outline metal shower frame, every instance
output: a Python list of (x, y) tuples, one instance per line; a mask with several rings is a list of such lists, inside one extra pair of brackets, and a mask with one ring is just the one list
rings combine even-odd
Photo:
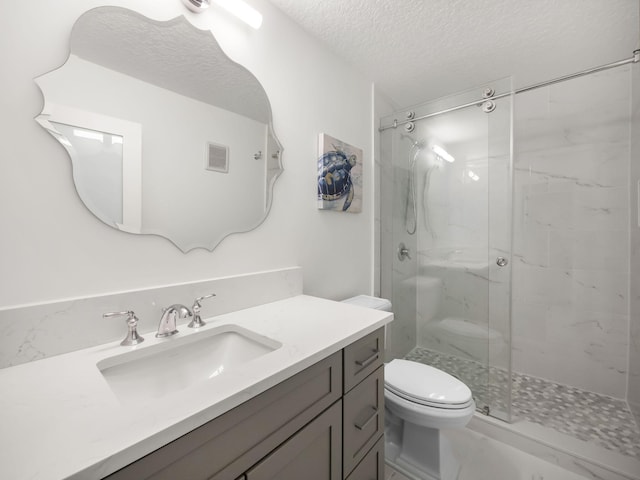
[(489, 100), (494, 100), (517, 94), (526, 92), (540, 88), (598, 72), (625, 65), (640, 62), (640, 49), (633, 50), (633, 56), (630, 58), (585, 70), (546, 81), (497, 95), (485, 96), (482, 99), (435, 112), (419, 116), (408, 116), (408, 118), (400, 121), (395, 119), (391, 125), (378, 127), (380, 132), (406, 124), (412, 123), (420, 120), (466, 108), (471, 106), (483, 104)]

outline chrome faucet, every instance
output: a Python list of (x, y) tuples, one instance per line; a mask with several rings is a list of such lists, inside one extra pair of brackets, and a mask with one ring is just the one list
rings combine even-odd
[(214, 294), (209, 294), (196, 298), (192, 307), (193, 317), (191, 321), (188, 325), (189, 328), (199, 328), (207, 324), (201, 319), (200, 312), (202, 306), (201, 302), (205, 299), (211, 298), (217, 296)]
[(178, 320), (190, 318), (193, 316), (190, 310), (186, 306), (179, 304), (175, 304), (163, 310), (163, 314), (160, 321), (156, 335), (159, 338), (171, 336), (179, 332), (176, 327)]
[(122, 312), (112, 312), (103, 314), (104, 319), (105, 318), (123, 316), (127, 317), (128, 332), (124, 340), (119, 345), (125, 346), (129, 346), (136, 345), (143, 342), (144, 338), (139, 335), (137, 331), (137, 327), (139, 320), (133, 311), (124, 311)]

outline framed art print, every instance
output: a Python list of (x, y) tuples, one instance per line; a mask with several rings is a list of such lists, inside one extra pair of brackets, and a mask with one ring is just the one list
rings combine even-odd
[(351, 213), (360, 213), (362, 209), (362, 192), (363, 150), (355, 147), (321, 132), (319, 139), (318, 176), (317, 180), (318, 186), (318, 209), (333, 210)]

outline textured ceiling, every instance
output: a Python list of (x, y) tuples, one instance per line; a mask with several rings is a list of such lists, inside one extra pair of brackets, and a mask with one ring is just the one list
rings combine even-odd
[(416, 104), (512, 75), (517, 88), (587, 68), (631, 57), (639, 37), (638, 0), (335, 0), (268, 0), (372, 80), (399, 108)]
[(269, 102), (262, 86), (248, 70), (228, 58), (210, 32), (196, 29), (182, 16), (167, 22), (157, 22), (134, 12), (117, 7), (102, 7), (89, 11), (79, 18), (74, 26), (71, 37), (71, 52), (81, 58), (180, 94), (248, 117), (263, 123), (269, 123), (271, 116)]

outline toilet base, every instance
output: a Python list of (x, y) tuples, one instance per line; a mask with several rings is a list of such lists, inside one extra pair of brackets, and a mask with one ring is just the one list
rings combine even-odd
[[(451, 446), (446, 438), (440, 434), (441, 430), (403, 422), (400, 443), (397, 442), (399, 435), (387, 436), (385, 443), (385, 454), (387, 463), (408, 477), (418, 480), (452, 480), (456, 478), (460, 468), (460, 464), (453, 455)], [(396, 438), (395, 442), (390, 438)]]

